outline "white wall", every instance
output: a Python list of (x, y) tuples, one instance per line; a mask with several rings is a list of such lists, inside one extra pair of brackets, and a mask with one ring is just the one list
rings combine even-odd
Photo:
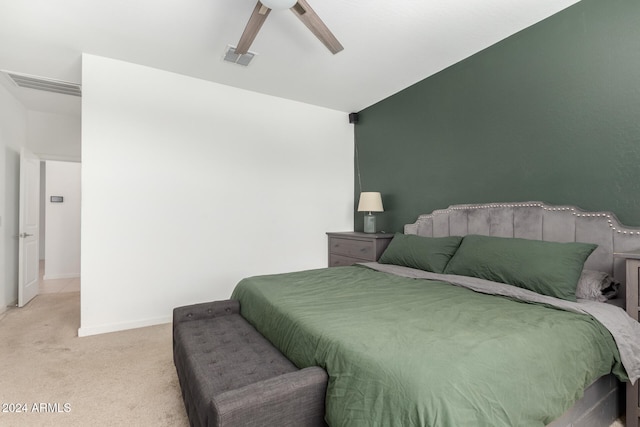
[[(45, 222), (46, 235), (44, 240), (45, 246), (45, 264), (44, 279), (55, 279), (80, 277), (80, 237), (81, 223), (80, 219), (81, 207), (81, 167), (79, 163), (52, 161), (46, 161)], [(51, 203), (51, 196), (63, 196), (63, 203)]]
[[(58, 114), (31, 110), (27, 110), (27, 148), (43, 160), (57, 160), (76, 162), (81, 161), (81, 116)], [(45, 184), (46, 171), (44, 161), (41, 164), (41, 190), (40, 213), (41, 218), (40, 227), (40, 259), (44, 261), (46, 248), (45, 219), (45, 212), (46, 204), (44, 200), (46, 183)]]
[(228, 298), (236, 283), (245, 276), (323, 267), (327, 264), (327, 230), (352, 230), (353, 188), (353, 131), (345, 113), (259, 94), (141, 66), (90, 55), (83, 55), (82, 156), (82, 249), (81, 336), (171, 321), (172, 308), (186, 304)]
[(26, 134), (27, 110), (0, 84), (0, 312), (5, 311), (7, 305), (17, 303), (18, 263), (18, 242), (17, 238), (19, 222), (19, 165), (20, 149), (26, 145)]
[(27, 148), (42, 159), (71, 161), (75, 162), (79, 162), (81, 158), (81, 119), (79, 116), (56, 114), (44, 112), (29, 110), (27, 114), (28, 133), (27, 140)]

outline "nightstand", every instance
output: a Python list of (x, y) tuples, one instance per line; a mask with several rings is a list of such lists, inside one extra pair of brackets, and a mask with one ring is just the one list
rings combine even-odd
[[(625, 258), (626, 262), (626, 313), (635, 320), (638, 321), (640, 308), (639, 297), (640, 261), (640, 251), (632, 251), (628, 252), (614, 253), (614, 257)], [(629, 427), (638, 427), (640, 424), (639, 420), (640, 416), (639, 381), (634, 386), (626, 382), (626, 425)]]
[(361, 262), (376, 262), (389, 244), (394, 235), (390, 233), (376, 233), (350, 232), (328, 232), (328, 243), (329, 267), (346, 266)]

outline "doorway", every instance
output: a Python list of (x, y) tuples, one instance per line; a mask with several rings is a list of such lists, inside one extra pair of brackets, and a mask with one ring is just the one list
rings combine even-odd
[(81, 288), (80, 267), (80, 234), (81, 164), (76, 162), (46, 160), (40, 162), (40, 251), (39, 255), (40, 263), (40, 293), (79, 292)]

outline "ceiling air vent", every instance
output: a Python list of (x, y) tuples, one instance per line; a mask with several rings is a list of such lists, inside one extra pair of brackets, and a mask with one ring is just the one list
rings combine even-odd
[(224, 60), (230, 62), (240, 65), (244, 66), (248, 66), (251, 61), (255, 56), (255, 53), (250, 51), (245, 54), (237, 54), (235, 50), (236, 47), (229, 45), (227, 50), (225, 53)]
[(39, 90), (75, 96), (81, 96), (81, 87), (79, 84), (70, 82), (62, 81), (48, 78), (29, 75), (3, 70), (4, 73), (19, 87)]

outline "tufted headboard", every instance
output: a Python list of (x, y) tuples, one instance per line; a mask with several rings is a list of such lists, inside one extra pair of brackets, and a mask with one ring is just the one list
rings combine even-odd
[(598, 247), (587, 260), (585, 268), (609, 273), (624, 284), (625, 280), (625, 259), (614, 257), (615, 252), (626, 252), (640, 249), (640, 228), (630, 228), (622, 225), (612, 212), (586, 212), (574, 206), (554, 206), (539, 202), (522, 202), (518, 203), (498, 203), (453, 205), (448, 208), (419, 216), (415, 223), (405, 225), (404, 233), (432, 237), (441, 237), (453, 235), (461, 236), (472, 234), (563, 242), (577, 242), (596, 243)]

